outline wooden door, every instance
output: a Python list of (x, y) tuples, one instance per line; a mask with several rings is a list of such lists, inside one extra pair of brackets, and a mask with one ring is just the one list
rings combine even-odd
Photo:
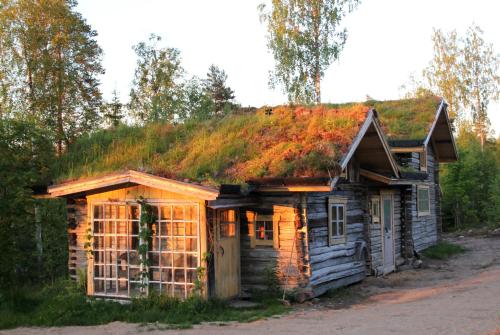
[(384, 274), (392, 272), (395, 270), (394, 243), (393, 215), (393, 201), (392, 194), (381, 194), (381, 216), (382, 222), (381, 226), (382, 230), (383, 244)]
[(233, 209), (226, 209), (224, 210), (218, 210), (214, 236), (216, 236), (214, 253), (215, 259), (215, 293), (216, 297), (224, 299), (231, 298), (239, 295), (240, 291), (240, 250), (239, 227), (239, 220), (237, 210)]

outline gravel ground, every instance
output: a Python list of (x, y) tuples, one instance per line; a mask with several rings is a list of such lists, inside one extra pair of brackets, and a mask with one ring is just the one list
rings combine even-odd
[(187, 330), (170, 330), (161, 325), (140, 325), (115, 322), (108, 325), (85, 327), (39, 328), (20, 328), (0, 332), (3, 335), (43, 335), (50, 334), (73, 335), (172, 334), (215, 334), (284, 334), (288, 335), (295, 334), (402, 334), (406, 335), (421, 334), (461, 334), (500, 335), (500, 236), (492, 237), (455, 237), (447, 236), (448, 241), (460, 244), (469, 249), (466, 253), (452, 258), (446, 261), (426, 261), (421, 269), (416, 270), (412, 269), (377, 278), (370, 277), (362, 283), (350, 287), (334, 297), (321, 299), (301, 305), (294, 306), (294, 310), (289, 315), (248, 323), (231, 323), (223, 326), (203, 324)]

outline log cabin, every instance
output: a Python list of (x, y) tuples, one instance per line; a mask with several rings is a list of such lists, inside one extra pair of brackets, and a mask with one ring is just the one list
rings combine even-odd
[[(167, 125), (137, 139), (137, 149), (122, 149), (119, 139), (114, 139), (107, 152), (118, 152), (117, 161), (103, 154), (82, 152), (79, 170), (48, 187), (48, 195), (67, 199), (70, 274), (75, 279), (79, 273), (86, 273), (88, 295), (117, 299), (127, 299), (150, 292), (185, 298), (197, 291), (204, 296), (228, 299), (244, 295), (276, 285), (301, 300), (321, 295), (328, 290), (361, 281), (368, 275), (387, 275), (439, 240), (441, 231), (439, 172), (439, 164), (457, 160), (457, 152), (444, 99), (433, 97), (390, 101), (369, 101), (359, 104), (263, 107), (200, 123), (179, 135), (183, 125)], [(136, 157), (146, 151), (139, 146), (148, 141), (161, 145), (151, 155)]]

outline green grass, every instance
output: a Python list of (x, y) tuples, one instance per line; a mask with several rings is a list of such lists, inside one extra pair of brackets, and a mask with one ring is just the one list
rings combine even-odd
[(425, 257), (433, 259), (443, 260), (447, 259), (456, 254), (464, 253), (466, 250), (465, 248), (459, 245), (446, 242), (441, 242), (424, 250), (422, 253)]
[(201, 322), (226, 322), (230, 321), (249, 322), (262, 318), (284, 313), (290, 310), (275, 299), (267, 298), (262, 298), (256, 308), (235, 309), (228, 306), (224, 301), (216, 300), (205, 300), (193, 297), (183, 301), (163, 296), (154, 296), (147, 298), (134, 300), (128, 304), (90, 298), (77, 289), (74, 283), (66, 281), (60, 281), (55, 284), (41, 288), (37, 287), (27, 287), (0, 294), (0, 329), (5, 329), (26, 326), (59, 326), (82, 325), (97, 325), (117, 321), (145, 324), (154, 323), (168, 325), (173, 328), (186, 328)]

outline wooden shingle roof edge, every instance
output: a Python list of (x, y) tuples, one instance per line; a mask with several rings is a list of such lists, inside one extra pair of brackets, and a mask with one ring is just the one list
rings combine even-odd
[(55, 185), (49, 186), (47, 190), (51, 197), (62, 197), (79, 194), (94, 190), (110, 188), (110, 187), (129, 184), (136, 185), (142, 185), (158, 189), (191, 196), (204, 200), (215, 200), (219, 195), (219, 190), (215, 188), (189, 183), (161, 177), (147, 173), (133, 170), (127, 170), (127, 171), (110, 174), (97, 177), (67, 182)]
[[(350, 160), (356, 151), (357, 147), (358, 147), (370, 126), (373, 125), (380, 139), (387, 157), (388, 158), (395, 177), (398, 178), (400, 177), (400, 172), (399, 168), (386, 137), (381, 127), (377, 117), (377, 113), (375, 109), (371, 108), (368, 113), (367, 117), (362, 126), (351, 145), (346, 155), (342, 159), (340, 164), (343, 171), (346, 167)], [(337, 176), (332, 179), (331, 186), (332, 191), (340, 177)]]
[(443, 114), (445, 118), (448, 129), (450, 133), (450, 139), (453, 149), (453, 154), (456, 161), (458, 158), (458, 151), (454, 136), (453, 137), (451, 122), (447, 110), (448, 104), (444, 98), (441, 98), (441, 102), (437, 111), (432, 125), (424, 141), (424, 146), (426, 147), (428, 146), (439, 119), (440, 115)]

